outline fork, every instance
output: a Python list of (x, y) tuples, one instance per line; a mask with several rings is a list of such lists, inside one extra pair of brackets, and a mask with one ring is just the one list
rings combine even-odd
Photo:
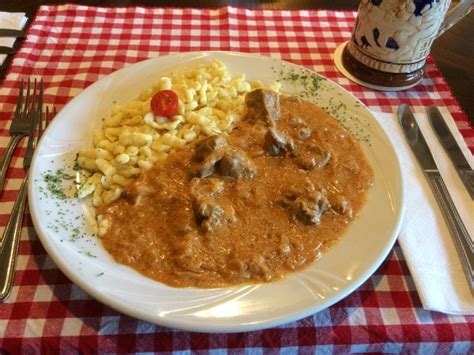
[[(27, 196), (28, 174), (35, 148), (44, 130), (48, 125), (51, 119), (51, 116), (55, 114), (56, 109), (51, 114), (47, 106), (44, 122), (44, 128), (43, 130), (42, 110), (41, 106), (33, 113), (34, 117), (30, 129), (30, 135), (23, 163), (26, 175), (21, 184), (20, 189), (2, 238), (3, 245), (0, 250), (0, 301), (5, 301), (8, 297), (12, 288), (14, 275), (16, 258), (21, 234), (23, 217), (26, 205)], [(35, 141), (35, 129), (37, 125), (38, 136)]]
[(23, 88), (24, 84), (23, 80), (20, 81), (20, 85), (19, 94), (13, 119), (9, 131), (11, 137), (0, 164), (0, 195), (3, 190), (6, 175), (14, 150), (21, 139), (30, 133), (31, 120), (29, 120), (36, 103), (38, 108), (42, 105), (43, 97), (43, 81), (41, 78), (40, 83), (39, 94), (37, 94), (37, 79), (34, 80), (33, 91), (31, 94), (31, 82), (28, 78), (27, 85), (26, 98), (24, 103), (23, 100), (24, 92)]

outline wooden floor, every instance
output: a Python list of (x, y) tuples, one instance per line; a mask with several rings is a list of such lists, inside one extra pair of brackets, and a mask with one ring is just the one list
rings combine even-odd
[[(435, 43), (432, 53), (439, 67), (445, 76), (455, 96), (468, 116), (472, 124), (474, 123), (474, 10), (459, 23), (440, 37)], [(223, 1), (215, 0), (105, 0), (0, 0), (0, 11), (19, 11), (26, 12), (29, 18), (33, 17), (37, 7), (43, 4), (67, 3), (71, 2), (97, 6), (137, 6), (141, 5), (150, 6), (199, 7), (217, 7), (229, 5), (252, 8), (282, 9), (313, 9), (317, 8), (340, 9), (357, 9), (358, 1), (354, 0), (264, 0), (259, 1), (253, 0), (232, 0)]]

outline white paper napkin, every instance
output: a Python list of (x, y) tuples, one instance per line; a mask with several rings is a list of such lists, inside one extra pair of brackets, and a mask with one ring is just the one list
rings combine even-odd
[[(469, 287), (454, 243), (429, 185), (415, 157), (406, 141), (395, 114), (377, 113), (373, 113), (384, 128), (394, 145), (400, 160), (405, 182), (405, 215), (400, 234), (398, 239), (412, 276), (418, 293), (424, 308), (449, 314), (466, 315), (474, 314), (474, 299)], [(428, 120), (426, 113), (415, 113), (416, 119), (433, 155), (439, 170), (462, 219), (471, 236), (474, 236), (474, 203), (465, 189), (452, 164), (433, 131)], [(444, 117), (470, 164), (474, 168), (474, 160), (447, 110), (441, 110)]]
[[(28, 18), (25, 15), (25, 13), (18, 13), (0, 12), (0, 29), (10, 29), (21, 30), (26, 23)], [(12, 37), (0, 37), (0, 46), (13, 47), (14, 41), (15, 43), (16, 38)], [(0, 66), (5, 60), (8, 55), (0, 55)]]

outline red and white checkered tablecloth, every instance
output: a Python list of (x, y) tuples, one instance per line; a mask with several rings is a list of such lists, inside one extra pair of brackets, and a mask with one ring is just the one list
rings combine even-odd
[[(20, 244), (14, 288), (8, 301), (0, 306), (0, 351), (35, 353), (51, 350), (93, 352), (163, 351), (170, 352), (275, 352), (295, 353), (299, 351), (337, 352), (360, 351), (395, 352), (403, 351), (426, 352), (468, 352), (474, 350), (474, 317), (454, 316), (423, 310), (400, 248), (397, 244), (387, 259), (371, 278), (352, 294), (335, 305), (308, 318), (273, 329), (237, 334), (212, 334), (190, 333), (156, 326), (121, 314), (93, 299), (66, 278), (46, 254), (28, 219)], [(474, 132), (432, 60), (428, 60), (426, 77), (415, 89), (399, 93), (384, 93), (372, 91), (353, 84), (339, 74), (333, 64), (332, 55), (337, 45), (349, 38), (355, 19), (355, 12), (250, 10), (231, 7), (215, 9), (135, 8), (97, 8), (74, 5), (41, 6), (21, 48), (16, 54), (0, 91), (0, 147), (5, 148), (9, 136), (7, 126), (15, 105), (19, 77), (40, 76), (45, 80), (45, 102), (60, 108), (86, 87), (102, 77), (122, 67), (148, 58), (173, 52), (208, 50), (228, 50), (256, 53), (281, 58), (307, 67), (321, 73), (349, 90), (372, 109), (388, 112), (403, 102), (419, 108), (431, 104), (448, 107), (470, 148), (474, 152)], [(5, 225), (22, 178), (21, 157), (25, 151), (17, 149), (0, 204), (0, 225)]]

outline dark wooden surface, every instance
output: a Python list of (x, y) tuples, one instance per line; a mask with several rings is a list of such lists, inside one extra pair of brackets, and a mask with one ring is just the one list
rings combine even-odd
[[(453, 92), (472, 123), (474, 122), (474, 10), (459, 23), (440, 37), (435, 43), (432, 53), (437, 63), (447, 80)], [(318, 8), (337, 9), (357, 9), (358, 0), (246, 0), (221, 0), (136, 0), (82, 0), (71, 1), (63, 0), (0, 0), (0, 11), (17, 11), (26, 12), (29, 18), (33, 18), (36, 10), (41, 4), (55, 4), (72, 2), (96, 6), (137, 6), (141, 5), (150, 6), (199, 7), (217, 7), (229, 5), (252, 8), (281, 9), (314, 9)]]

